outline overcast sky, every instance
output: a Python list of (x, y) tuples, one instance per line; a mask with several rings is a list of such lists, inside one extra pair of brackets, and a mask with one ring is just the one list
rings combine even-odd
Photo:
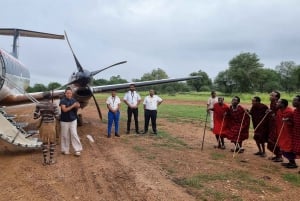
[[(274, 68), (283, 61), (293, 61), (300, 65), (300, 0), (172, 0), (28, 0), (24, 1), (16, 0), (1, 0), (0, 28), (16, 28), (58, 34), (62, 34), (66, 31), (74, 51), (82, 66), (91, 71), (99, 69), (127, 59), (128, 63), (113, 68), (96, 75), (96, 79), (102, 78), (106, 79), (118, 75), (129, 81), (134, 78), (138, 78), (154, 69), (161, 68), (171, 77), (184, 77), (193, 72), (205, 71), (213, 80), (220, 71), (228, 69), (228, 62), (242, 52), (256, 53), (266, 68)], [(76, 65), (66, 41), (23, 37), (19, 41), (19, 58), (29, 69), (31, 73), (31, 85), (38, 83), (48, 84), (50, 82), (66, 83), (71, 73), (76, 70)], [(6, 36), (0, 36), (0, 47), (11, 52), (12, 37)]]

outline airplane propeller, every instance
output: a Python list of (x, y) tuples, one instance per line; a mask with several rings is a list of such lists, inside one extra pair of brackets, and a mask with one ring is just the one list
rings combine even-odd
[(128, 61), (125, 61), (119, 62), (104, 68), (90, 72), (87, 70), (83, 69), (83, 68), (80, 63), (75, 54), (68, 39), (66, 31), (65, 32), (65, 37), (73, 55), (77, 68), (78, 72), (75, 73), (72, 80), (68, 83), (60, 87), (60, 89), (66, 86), (71, 85), (77, 85), (81, 87), (86, 87), (89, 91), (95, 103), (100, 120), (102, 120), (102, 114), (100, 108), (100, 107), (97, 102), (93, 92), (89, 85), (89, 84), (92, 80), (95, 75), (114, 66), (126, 63)]

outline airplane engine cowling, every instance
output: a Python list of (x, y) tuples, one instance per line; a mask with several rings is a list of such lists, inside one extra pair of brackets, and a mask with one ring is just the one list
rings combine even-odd
[(80, 103), (82, 109), (83, 108), (87, 106), (89, 101), (92, 96), (92, 93), (89, 88), (76, 88), (78, 89), (74, 90), (73, 94), (75, 99)]

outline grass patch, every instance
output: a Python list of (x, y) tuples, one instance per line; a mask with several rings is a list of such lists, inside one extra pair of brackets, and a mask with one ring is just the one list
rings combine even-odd
[(224, 173), (212, 174), (199, 174), (189, 178), (185, 178), (177, 181), (178, 184), (184, 186), (198, 189), (208, 184), (208, 183), (212, 183), (216, 181), (221, 182), (221, 181), (225, 182), (229, 181), (231, 185), (234, 184), (234, 188), (242, 190), (247, 189), (247, 190), (260, 193), (263, 189), (268, 190), (275, 192), (281, 191), (278, 187), (274, 187), (267, 184), (266, 184), (264, 180), (258, 178), (254, 178), (249, 172), (243, 171), (238, 170), (238, 171), (235, 170)]
[(212, 152), (211, 155), (211, 159), (213, 160), (217, 160), (226, 158), (226, 155), (221, 153)]
[(174, 144), (186, 147), (187, 146), (188, 146), (184, 141), (178, 138), (174, 137), (168, 133), (163, 131), (160, 131), (158, 134), (158, 136), (166, 140), (168, 142), (166, 143)]
[(284, 174), (283, 177), (284, 180), (294, 185), (295, 186), (300, 187), (300, 175), (298, 174), (299, 175), (288, 173), (286, 174)]
[(142, 152), (147, 150), (143, 147), (139, 146), (134, 146), (133, 149), (138, 152)]
[(145, 157), (150, 160), (155, 160), (156, 158), (156, 156), (154, 155), (149, 155)]
[(200, 119), (205, 120), (206, 118), (206, 108), (192, 105), (174, 105), (162, 104), (159, 109), (159, 113), (158, 114), (159, 116), (164, 118), (180, 120), (181, 122), (181, 119)]

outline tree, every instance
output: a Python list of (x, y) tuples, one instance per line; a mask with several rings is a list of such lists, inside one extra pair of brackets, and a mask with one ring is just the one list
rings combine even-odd
[[(139, 81), (148, 81), (152, 80), (167, 79), (168, 77), (168, 76), (165, 71), (160, 68), (159, 68), (152, 70), (152, 72), (144, 74)], [(152, 89), (154, 89), (156, 91), (166, 92), (169, 90), (166, 90), (167, 88), (170, 89), (169, 87), (173, 87), (172, 84), (163, 84), (155, 86), (141, 87), (141, 90), (145, 90), (146, 91)]]
[(147, 81), (154, 80), (163, 79), (167, 79), (168, 77), (168, 76), (165, 71), (159, 68), (152, 70), (152, 72), (150, 73), (146, 73), (141, 77), (141, 81)]
[(297, 78), (297, 72), (299, 68), (300, 67), (296, 65), (295, 62), (291, 61), (284, 61), (279, 64), (281, 65), (277, 65), (275, 68), (279, 74), (280, 76), (280, 83), (285, 91), (290, 92), (294, 90), (296, 90), (297, 82), (300, 80), (298, 79)]
[(226, 93), (232, 93), (233, 89), (235, 85), (235, 83), (231, 77), (230, 76), (229, 70), (225, 70), (218, 73), (217, 77), (215, 78), (214, 83), (216, 87), (217, 90)]
[(56, 89), (62, 86), (61, 85), (61, 84), (56, 82), (53, 82), (49, 83), (47, 88), (49, 92), (50, 91)]
[(254, 84), (256, 89), (260, 92), (270, 92), (276, 89), (278, 89), (277, 90), (281, 88), (279, 83), (280, 77), (279, 73), (272, 69), (261, 69), (259, 74), (258, 75)]
[(211, 89), (212, 87), (212, 82), (211, 80), (205, 72), (201, 70), (197, 71), (199, 72), (194, 72), (189, 75), (192, 76), (200, 76), (200, 78), (199, 79), (189, 80), (187, 82), (188, 85), (192, 87), (191, 88), (196, 90), (198, 92), (202, 90), (200, 89), (207, 89), (207, 88)]
[(108, 83), (111, 84), (117, 84), (125, 83), (129, 82), (125, 79), (123, 79), (119, 76), (121, 75), (116, 75), (118, 76), (112, 76), (109, 81)]
[(260, 73), (261, 68), (262, 70), (263, 64), (259, 63), (259, 59), (257, 55), (255, 53), (251, 53), (247, 52), (249, 53), (242, 53), (232, 59), (229, 63), (229, 74), (233, 81), (236, 85), (236, 90), (239, 92), (250, 92), (255, 90), (254, 85), (257, 77)]
[(38, 84), (36, 84), (32, 87), (28, 87), (27, 92), (31, 93), (32, 92), (40, 92), (47, 91), (47, 87), (45, 85), (37, 83)]

